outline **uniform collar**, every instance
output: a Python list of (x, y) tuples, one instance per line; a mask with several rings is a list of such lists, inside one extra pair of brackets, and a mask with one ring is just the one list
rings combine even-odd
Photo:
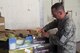
[(57, 20), (61, 22), (62, 22), (66, 21), (69, 17), (67, 15), (65, 16), (64, 17), (62, 20)]

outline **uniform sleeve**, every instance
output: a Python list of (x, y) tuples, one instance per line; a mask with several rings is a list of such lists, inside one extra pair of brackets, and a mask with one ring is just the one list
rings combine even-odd
[[(71, 21), (66, 23), (65, 24), (64, 29), (61, 31), (57, 33), (56, 34), (53, 40), (54, 40), (53, 43), (59, 45), (63, 46), (64, 45), (65, 45), (70, 38), (73, 37), (73, 36), (75, 32), (75, 27)], [(56, 37), (60, 35), (61, 37), (62, 38)], [(61, 32), (63, 34), (60, 34)]]
[(43, 27), (44, 31), (46, 32), (51, 29), (56, 28), (57, 28), (58, 23), (57, 20), (55, 20), (51, 22), (50, 23)]

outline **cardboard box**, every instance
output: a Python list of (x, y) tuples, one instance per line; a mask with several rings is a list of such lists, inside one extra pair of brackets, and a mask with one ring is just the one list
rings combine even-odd
[(38, 33), (34, 30), (22, 30), (18, 29), (20, 30), (10, 30), (14, 32), (14, 34), (19, 35), (20, 33), (24, 35), (29, 35), (27, 34), (36, 35)]
[(29, 32), (26, 31), (28, 30), (6, 30), (6, 35), (10, 35), (8, 34), (11, 33), (15, 35), (16, 37), (20, 37), (19, 36), (21, 33), (24, 37), (27, 36), (28, 36)]
[(4, 25), (0, 25), (0, 31), (5, 31), (5, 26)]
[(6, 37), (5, 33), (0, 33), (0, 41), (7, 41), (8, 37)]
[(19, 35), (20, 33), (24, 35), (30, 34), (26, 31), (28, 30), (14, 30), (14, 34)]
[(0, 31), (5, 31), (5, 21), (4, 17), (0, 17)]
[(21, 34), (25, 37), (26, 36), (28, 36), (28, 34), (35, 36), (40, 36), (42, 35), (35, 30), (30, 29), (22, 30), (23, 29), (19, 30), (21, 29), (17, 29), (15, 30), (6, 30), (6, 34), (11, 33), (15, 34), (17, 37)]
[(0, 17), (0, 23), (4, 23), (5, 21), (4, 17)]

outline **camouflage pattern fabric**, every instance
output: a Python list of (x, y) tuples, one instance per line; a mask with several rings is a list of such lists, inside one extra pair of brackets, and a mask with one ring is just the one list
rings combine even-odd
[[(67, 16), (65, 16), (63, 20), (55, 20), (48, 24), (44, 27), (43, 28), (45, 32), (46, 30), (46, 32), (51, 29), (56, 28), (58, 28), (58, 32), (56, 33), (54, 37), (51, 35), (49, 36), (49, 40), (51, 45), (57, 45), (58, 49), (57, 47), (57, 53), (76, 53), (76, 49), (75, 36), (75, 31), (76, 29), (72, 19)], [(54, 52), (53, 51), (53, 53), (54, 53)]]

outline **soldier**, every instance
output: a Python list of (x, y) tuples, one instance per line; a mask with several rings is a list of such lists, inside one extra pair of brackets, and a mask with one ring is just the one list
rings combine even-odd
[[(75, 26), (72, 19), (68, 16), (67, 16), (63, 6), (61, 3), (55, 3), (51, 8), (51, 10), (53, 17), (57, 18), (56, 19), (42, 28), (41, 31), (44, 35), (48, 33), (46, 32), (51, 29), (58, 28), (58, 30), (54, 37), (53, 38), (50, 34), (49, 36), (49, 40), (52, 47), (54, 47), (54, 45), (57, 45), (57, 51), (55, 52), (53, 51), (52, 53), (76, 53), (76, 44), (74, 38), (75, 40)], [(54, 50), (53, 48), (52, 50)]]

